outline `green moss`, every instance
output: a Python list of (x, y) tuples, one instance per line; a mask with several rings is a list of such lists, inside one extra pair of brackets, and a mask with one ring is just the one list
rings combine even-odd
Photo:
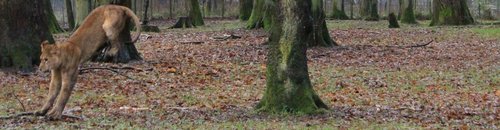
[(192, 0), (190, 1), (191, 5), (191, 11), (190, 9), (189, 15), (192, 19), (193, 20), (193, 24), (197, 26), (200, 26), (204, 25), (204, 22), (201, 12), (198, 0)]
[(417, 23), (414, 13), (413, 4), (413, 0), (409, 0), (408, 3), (408, 5), (404, 11), (401, 18), (401, 22), (404, 23), (415, 24)]
[(472, 30), (473, 32), (478, 34), (483, 37), (488, 38), (496, 38), (500, 37), (500, 28), (476, 28)]

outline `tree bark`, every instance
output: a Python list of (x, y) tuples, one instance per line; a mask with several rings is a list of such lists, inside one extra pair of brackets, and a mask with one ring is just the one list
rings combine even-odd
[(44, 12), (45, 8), (44, 0), (4, 0), (0, 2), (0, 54), (0, 67), (5, 68), (11, 68), (27, 72), (32, 71), (34, 65), (39, 63), (40, 47), (40, 43), (45, 40), (49, 40), (49, 42), (54, 43), (54, 40), (48, 28), (48, 22)]
[(89, 0), (75, 0), (76, 16), (75, 23), (75, 28), (78, 28), (79, 26), (83, 21), (89, 13), (92, 10), (89, 10), (89, 8), (91, 5), (89, 4)]
[(338, 8), (338, 5), (337, 0), (332, 0), (332, 13), (330, 14), (330, 18), (337, 19), (345, 20), (350, 18), (346, 15), (344, 8), (344, 0), (342, 0), (341, 5), (341, 9)]
[(75, 20), (74, 16), (72, 3), (71, 0), (65, 0), (65, 2), (68, 19), (69, 30), (73, 30), (75, 27)]
[(52, 8), (51, 1), (49, 0), (43, 0), (44, 12), (48, 22), (49, 31), (52, 33), (57, 33), (64, 32), (64, 30), (60, 27), (56, 18), (54, 14), (54, 12)]
[(190, 0), (190, 5), (189, 16), (191, 19), (194, 25), (199, 26), (205, 25), (204, 24), (204, 22), (203, 17), (201, 13), (200, 6), (198, 0)]
[(254, 4), (251, 15), (248, 21), (247, 22), (247, 28), (250, 29), (262, 28), (269, 29), (271, 26), (270, 20), (268, 20), (272, 17), (266, 17), (266, 15), (269, 15), (269, 12), (266, 10), (270, 7), (266, 7), (266, 3), (264, 2), (269, 2), (273, 0), (254, 0)]
[(239, 15), (240, 20), (245, 21), (247, 21), (251, 15), (253, 6), (253, 0), (240, 0), (240, 8), (239, 13), (240, 17)]
[(448, 25), (464, 25), (473, 24), (474, 22), (473, 17), (472, 17), (467, 5), (467, 1), (465, 0), (434, 0), (433, 3), (433, 8), (434, 10), (432, 16), (431, 26)]
[(263, 112), (278, 113), (286, 112), (297, 113), (315, 113), (322, 109), (328, 108), (322, 101), (313, 89), (308, 73), (307, 60), (306, 53), (308, 38), (304, 37), (313, 34), (311, 0), (272, 0), (278, 2), (275, 8), (270, 8), (272, 14), (277, 17), (270, 17), (271, 21), (284, 21), (282, 22), (272, 22), (274, 27), (271, 31), (271, 36), (269, 40), (269, 52), (268, 54), (266, 90), (263, 97), (255, 109)]
[(402, 15), (401, 20), (402, 23), (415, 24), (417, 23), (414, 13), (414, 1), (412, 0), (405, 0), (408, 1), (404, 3), (407, 3)]
[(313, 24), (313, 32), (310, 37), (310, 41), (308, 45), (309, 47), (318, 46), (323, 46), (325, 47), (337, 45), (332, 39), (329, 34), (327, 26), (326, 27), (325, 15), (323, 7), (323, 0), (311, 0), (311, 7), (308, 7), (311, 9)]
[(362, 0), (361, 3), (360, 14), (362, 19), (369, 21), (375, 21), (379, 20), (378, 9), (378, 0)]

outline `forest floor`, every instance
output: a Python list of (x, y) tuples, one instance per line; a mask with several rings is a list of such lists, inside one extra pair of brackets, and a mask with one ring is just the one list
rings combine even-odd
[[(92, 129), (96, 128), (113, 129), (138, 128), (161, 129), (307, 129), (381, 129), (422, 129), (434, 128), (473, 129), (477, 128), (500, 129), (500, 27), (493, 25), (480, 25), (457, 27), (428, 27), (424, 24), (416, 25), (405, 25), (400, 29), (386, 29), (387, 22), (345, 21), (328, 21), (330, 33), (340, 46), (328, 48), (316, 47), (308, 50), (310, 76), (315, 89), (320, 96), (330, 107), (329, 112), (316, 115), (281, 115), (258, 113), (253, 108), (262, 96), (265, 89), (266, 34), (261, 30), (251, 30), (241, 29), (246, 23), (230, 20), (208, 20), (206, 26), (190, 29), (167, 29), (174, 21), (157, 21), (152, 23), (160, 26), (162, 33), (142, 33), (140, 42), (135, 44), (145, 60), (125, 64), (87, 63), (80, 68), (103, 67), (115, 69), (120, 73), (104, 70), (92, 70), (81, 71), (76, 87), (64, 113), (80, 116), (85, 120), (65, 119), (61, 121), (48, 121), (40, 117), (24, 117), (7, 120), (0, 120), (0, 129), (22, 128), (37, 129)], [(0, 116), (35, 110), (40, 107), (48, 90), (49, 74), (37, 72), (27, 75), (8, 72), (0, 72)], [(242, 38), (221, 40), (216, 38), (233, 33)], [(435, 42), (423, 47), (407, 47), (413, 45), (426, 43), (432, 40)], [(69, 36), (68, 34), (59, 34), (55, 36), (60, 42)]]

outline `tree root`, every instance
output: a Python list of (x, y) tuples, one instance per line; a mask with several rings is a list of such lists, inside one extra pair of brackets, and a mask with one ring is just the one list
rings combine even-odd
[[(0, 120), (6, 120), (10, 119), (17, 118), (25, 116), (44, 116), (42, 115), (38, 115), (34, 112), (23, 112), (21, 113), (20, 113), (8, 116), (0, 116)], [(62, 117), (64, 118), (68, 118), (80, 120), (84, 120), (82, 119), (84, 118), (76, 116), (72, 115), (63, 114)]]

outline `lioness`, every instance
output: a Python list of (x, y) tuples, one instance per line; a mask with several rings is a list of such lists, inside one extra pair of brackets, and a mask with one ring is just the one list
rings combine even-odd
[(59, 44), (50, 44), (46, 41), (42, 42), (41, 47), (41, 54), (40, 58), (41, 62), (39, 67), (40, 71), (46, 71), (51, 70), (51, 81), (48, 96), (46, 102), (40, 110), (36, 111), (36, 115), (46, 116), (51, 119), (59, 119), (62, 117), (62, 113), (76, 82), (78, 73), (78, 66), (89, 59), (100, 47), (104, 45), (108, 39), (111, 43), (110, 55), (116, 54), (120, 47), (119, 35), (122, 30), (126, 29), (125, 24), (128, 20), (132, 19), (139, 33), (132, 42), (136, 42), (138, 40), (140, 33), (140, 25), (139, 18), (131, 10), (126, 7), (114, 5), (105, 5), (97, 8), (88, 15), (81, 25), (66, 42)]

